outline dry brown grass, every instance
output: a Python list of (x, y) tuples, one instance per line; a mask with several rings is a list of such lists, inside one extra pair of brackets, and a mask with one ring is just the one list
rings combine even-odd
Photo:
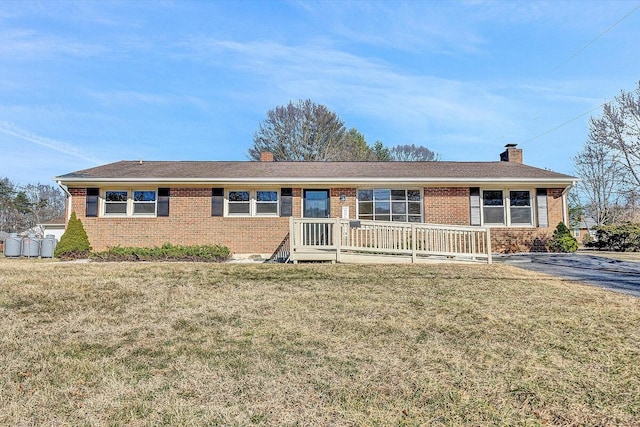
[(505, 265), (434, 265), (406, 266), (303, 265), (113, 264), (47, 263), (0, 259), (0, 425), (381, 425), (640, 425), (640, 300), (558, 280)]

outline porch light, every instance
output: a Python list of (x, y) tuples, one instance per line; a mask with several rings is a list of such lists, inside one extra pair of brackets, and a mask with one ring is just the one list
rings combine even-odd
[(346, 194), (344, 193), (342, 193), (340, 197), (340, 199), (341, 203), (347, 202), (346, 201)]

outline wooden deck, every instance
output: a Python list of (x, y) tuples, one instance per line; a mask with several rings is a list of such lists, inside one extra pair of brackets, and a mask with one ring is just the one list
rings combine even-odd
[(492, 263), (491, 254), (490, 232), (488, 228), (393, 222), (336, 219), (291, 218), (290, 223), (289, 245), (290, 249), (289, 258), (292, 262), (305, 261), (361, 262), (381, 263), (402, 262), (412, 263), (451, 260), (484, 262)]

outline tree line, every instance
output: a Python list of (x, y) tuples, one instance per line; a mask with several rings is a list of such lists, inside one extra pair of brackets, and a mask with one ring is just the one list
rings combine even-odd
[(632, 92), (623, 91), (610, 102), (603, 104), (601, 115), (590, 118), (588, 137), (582, 149), (574, 158), (575, 172), (581, 180), (578, 185), (578, 192), (573, 195), (573, 206), (586, 217), (590, 218), (598, 225), (605, 225), (628, 221), (640, 221), (638, 209), (640, 201), (640, 82), (638, 82), (638, 87)]
[(247, 151), (250, 160), (260, 160), (261, 152), (272, 152), (275, 161), (439, 161), (439, 155), (425, 147), (413, 145), (398, 145), (388, 149), (380, 140), (369, 146), (363, 134), (355, 128), (347, 129), (343, 121), (333, 112), (325, 106), (308, 99), (289, 103), (284, 106), (280, 106), (268, 111), (266, 119), (261, 122), (253, 140), (253, 146)]
[(5, 177), (0, 179), (0, 230), (9, 233), (22, 232), (42, 223), (63, 215), (65, 211), (65, 196), (59, 188), (51, 185), (37, 184), (18, 185)]

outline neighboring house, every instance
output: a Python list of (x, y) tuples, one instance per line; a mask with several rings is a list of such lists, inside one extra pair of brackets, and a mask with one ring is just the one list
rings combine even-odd
[(66, 216), (61, 216), (37, 225), (40, 230), (40, 236), (45, 237), (48, 235), (53, 235), (59, 241), (61, 237), (65, 230), (66, 222)]
[(573, 235), (581, 245), (587, 234), (591, 236), (592, 239), (596, 239), (597, 234), (593, 227), (597, 226), (597, 222), (590, 217), (582, 216), (579, 223), (571, 230)]
[(574, 177), (522, 164), (522, 150), (510, 143), (497, 162), (274, 162), (270, 153), (265, 153), (261, 162), (180, 161), (122, 161), (62, 175), (55, 178), (67, 193), (67, 214), (74, 210), (83, 223), (94, 250), (103, 250), (110, 246), (153, 246), (169, 242), (175, 244), (222, 244), (238, 254), (271, 254), (289, 233), (289, 217), (336, 217), (366, 220), (411, 222), (490, 227), (493, 251), (517, 251), (544, 250), (544, 244), (559, 221), (568, 222), (566, 191), (577, 181)]
[(26, 237), (34, 234), (37, 238), (43, 238), (49, 235), (54, 235), (57, 240), (59, 240), (65, 230), (66, 224), (66, 216), (63, 215), (45, 222), (37, 223), (36, 226), (20, 232), (18, 235), (22, 237)]

